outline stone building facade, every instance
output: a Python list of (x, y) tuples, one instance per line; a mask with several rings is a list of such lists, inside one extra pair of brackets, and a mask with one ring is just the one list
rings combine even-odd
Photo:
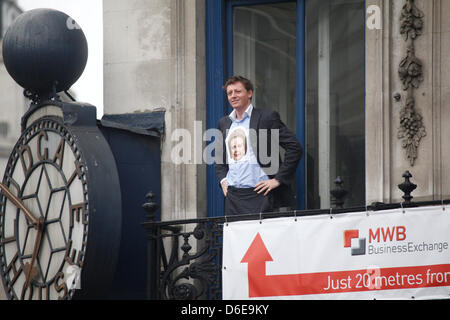
[[(328, 208), (331, 204), (329, 192), (337, 175), (344, 177), (344, 187), (350, 191), (349, 205), (366, 205), (376, 202), (402, 202), (398, 184), (403, 181), (402, 174), (408, 170), (418, 187), (413, 193), (414, 201), (447, 199), (450, 194), (450, 148), (445, 141), (450, 128), (449, 80), (450, 54), (450, 0), (297, 0), (291, 1), (239, 0), (103, 0), (104, 61), (104, 115), (165, 111), (165, 127), (161, 142), (161, 194), (157, 195), (163, 221), (221, 215), (220, 194), (212, 165), (198, 159), (197, 149), (205, 150), (206, 142), (202, 132), (214, 127), (218, 118), (229, 112), (221, 86), (230, 74), (241, 73), (253, 79), (256, 85), (256, 108), (270, 101), (280, 113), (283, 119), (302, 141), (305, 152), (296, 181), (299, 208)], [(15, 109), (2, 107), (0, 125), (6, 115), (11, 123), (19, 123), (23, 111), (15, 112), (23, 103), (21, 90), (16, 88), (0, 63), (0, 104), (20, 106)], [(180, 140), (172, 133), (181, 128), (191, 133), (191, 159), (181, 163), (173, 162), (173, 148)], [(19, 133), (13, 131), (4, 137), (0, 129), (0, 158)]]
[[(448, 53), (450, 49), (448, 35), (450, 24), (447, 13), (450, 9), (450, 3), (446, 1), (367, 1), (367, 5), (378, 5), (381, 9), (382, 29), (366, 33), (366, 161), (367, 201), (401, 201), (397, 185), (403, 172), (408, 169), (413, 175), (415, 183), (419, 186), (414, 193), (417, 199), (438, 200), (442, 198), (447, 199), (450, 192), (450, 186), (446, 178), (449, 174), (448, 165), (449, 150), (445, 143), (447, 135), (450, 108), (446, 101), (450, 92), (447, 79), (449, 65)], [(398, 137), (399, 133), (401, 110), (407, 104), (408, 90), (404, 90), (404, 83), (400, 74), (403, 61), (408, 53), (408, 47), (412, 42), (414, 54), (420, 65), (421, 76), (416, 88), (411, 89), (416, 111), (422, 118), (422, 126), (426, 134), (418, 143), (417, 156), (412, 166), (407, 157), (402, 138)], [(409, 26), (402, 16), (408, 14), (404, 6), (415, 5), (417, 9), (411, 18), (416, 27)], [(415, 31), (417, 36), (410, 38)], [(409, 39), (405, 39), (409, 32)]]
[[(397, 185), (403, 181), (402, 174), (408, 169), (413, 176), (412, 181), (419, 186), (413, 193), (416, 200), (445, 198), (450, 192), (446, 159), (450, 154), (445, 142), (449, 108), (446, 103), (449, 90), (446, 79), (449, 63), (446, 53), (450, 51), (448, 36), (450, 22), (446, 14), (450, 9), (450, 2), (440, 0), (418, 0), (414, 1), (368, 0), (363, 3), (364, 18), (358, 22), (358, 28), (364, 33), (363, 70), (363, 85), (364, 105), (358, 110), (363, 120), (363, 152), (356, 155), (363, 164), (364, 197), (355, 204), (369, 204), (376, 201), (387, 202), (401, 202), (401, 193)], [(220, 87), (226, 77), (207, 65), (218, 54), (211, 52), (211, 28), (219, 24), (224, 34), (232, 32), (226, 16), (238, 1), (215, 1), (215, 6), (202, 0), (120, 1), (106, 0), (104, 4), (104, 91), (105, 113), (123, 113), (165, 109), (165, 134), (161, 145), (162, 159), (162, 189), (161, 196), (162, 216), (164, 220), (180, 219), (210, 215), (206, 197), (209, 179), (206, 164), (174, 164), (169, 156), (175, 142), (170, 140), (173, 130), (182, 127), (194, 133), (195, 121), (201, 121), (204, 130), (211, 112), (214, 102), (208, 96), (214, 88)], [(420, 127), (420, 138), (410, 136), (414, 141), (408, 145), (401, 136), (400, 118), (409, 98), (413, 97), (415, 112), (420, 118), (415, 125)], [(401, 76), (399, 69), (411, 62), (406, 58), (411, 44), (414, 48), (413, 57), (420, 67), (417, 85), (404, 90), (405, 75)], [(306, 37), (314, 32), (313, 27), (308, 28), (314, 0), (293, 2), (298, 6), (304, 5), (306, 20)], [(332, 175), (331, 160), (325, 159), (316, 163), (328, 169), (329, 177), (323, 184), (329, 191), (336, 176)], [(329, 8), (358, 5), (358, 1), (337, 1), (329, 1)], [(320, 109), (328, 89), (319, 86), (316, 105)], [(221, 10), (223, 20), (210, 21), (215, 10)], [(307, 162), (311, 148), (307, 139), (305, 146)], [(333, 143), (333, 131), (329, 131), (328, 149)], [(312, 100), (307, 87), (305, 97), (306, 105)], [(307, 177), (306, 192), (313, 190)], [(309, 50), (307, 42), (304, 48), (307, 62)], [(328, 125), (318, 118), (319, 128)], [(226, 45), (221, 49), (224, 56), (228, 55)], [(409, 28), (415, 29), (416, 35), (411, 39), (412, 30), (404, 31)], [(326, 201), (315, 206), (325, 207), (330, 203)], [(231, 57), (224, 57), (223, 64), (229, 63)], [(409, 39), (405, 40), (406, 32), (410, 32)], [(319, 53), (324, 55), (325, 45)], [(319, 149), (325, 144), (315, 144)], [(310, 86), (308, 77), (305, 87)], [(217, 79), (213, 85), (210, 79)], [(255, 6), (262, 2), (255, 1)]]

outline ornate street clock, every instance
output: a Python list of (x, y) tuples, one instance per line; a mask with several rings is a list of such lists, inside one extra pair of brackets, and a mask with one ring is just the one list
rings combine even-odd
[[(76, 297), (85, 298), (105, 298), (106, 290), (111, 283), (119, 249), (120, 233), (120, 188), (114, 160), (108, 145), (95, 124), (95, 107), (54, 101), (50, 104), (44, 103), (34, 108), (32, 112), (27, 114), (24, 121), (25, 129), (11, 153), (0, 188), (3, 196), (0, 203), (0, 268), (6, 292), (10, 299), (64, 299)], [(76, 282), (79, 277), (82, 283)]]
[(119, 252), (121, 229), (121, 194), (118, 174), (114, 157), (107, 142), (97, 125), (96, 108), (88, 104), (62, 102), (56, 93), (68, 90), (83, 72), (87, 59), (87, 44), (83, 33), (73, 19), (61, 12), (49, 9), (35, 9), (24, 13), (17, 18), (7, 31), (3, 40), (3, 57), (6, 68), (15, 81), (25, 89), (24, 94), (32, 100), (29, 110), (22, 118), (22, 133), (10, 155), (5, 172), (0, 184), (0, 273), (8, 299), (104, 299), (108, 297), (108, 289), (113, 284)]

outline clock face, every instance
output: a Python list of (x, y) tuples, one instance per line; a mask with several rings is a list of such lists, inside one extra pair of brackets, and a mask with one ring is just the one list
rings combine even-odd
[(0, 269), (7, 295), (11, 299), (66, 299), (72, 297), (76, 288), (72, 279), (79, 277), (83, 264), (87, 240), (89, 216), (89, 207), (85, 167), (82, 155), (78, 149), (72, 135), (57, 117), (44, 117), (31, 124), (23, 133), (10, 156), (2, 183), (2, 195), (0, 205)]

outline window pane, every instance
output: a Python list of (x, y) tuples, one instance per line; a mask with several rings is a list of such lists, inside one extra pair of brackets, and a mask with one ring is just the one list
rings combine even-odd
[(233, 73), (245, 76), (255, 84), (253, 103), (256, 108), (266, 108), (278, 111), (284, 123), (294, 132), (296, 128), (296, 2), (285, 3), (234, 7), (233, 14)]
[(308, 0), (306, 4), (306, 110), (307, 172), (307, 208), (330, 208), (330, 191), (334, 186), (334, 181), (339, 175), (344, 182), (344, 188), (349, 191), (345, 205), (350, 206), (365, 205), (365, 156), (364, 73), (364, 0), (322, 0), (318, 1)]

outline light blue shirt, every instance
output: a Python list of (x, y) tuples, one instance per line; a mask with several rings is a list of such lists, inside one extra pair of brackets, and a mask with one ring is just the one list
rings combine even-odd
[[(229, 170), (226, 177), (228, 186), (232, 186), (238, 188), (249, 188), (254, 187), (259, 182), (269, 179), (257, 162), (255, 155), (248, 140), (249, 134), (248, 136), (251, 115), (253, 108), (251, 103), (245, 112), (241, 120), (237, 120), (235, 110), (232, 111), (229, 116), (232, 122), (228, 133), (226, 145)], [(228, 138), (233, 131), (238, 128), (243, 129), (247, 136), (247, 151), (244, 157), (238, 160), (233, 159), (229, 149)]]

